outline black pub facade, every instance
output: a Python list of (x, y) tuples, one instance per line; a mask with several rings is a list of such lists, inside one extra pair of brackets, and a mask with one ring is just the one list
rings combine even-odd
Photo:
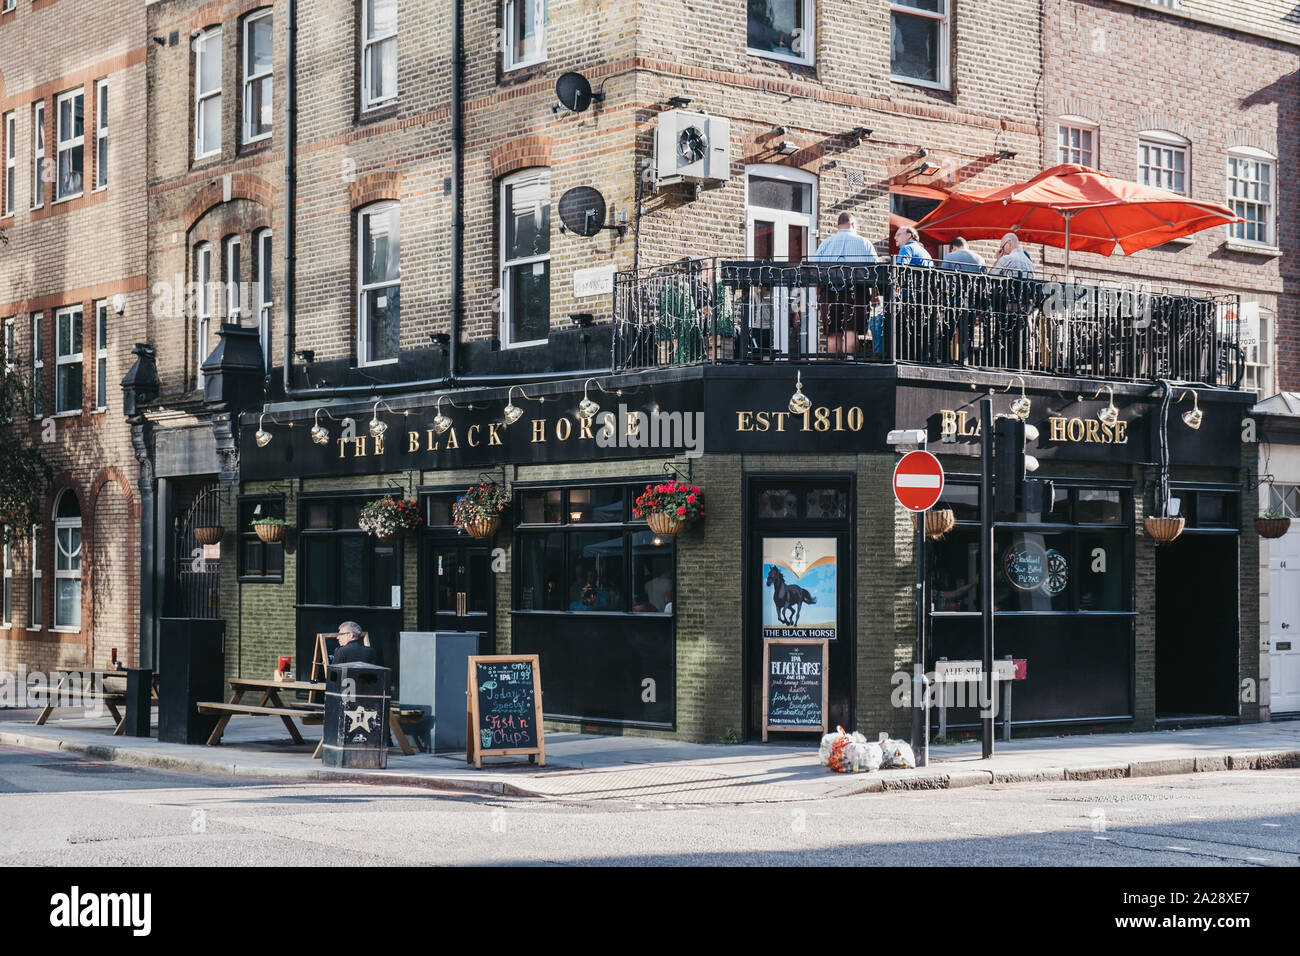
[[(913, 528), (890, 489), (898, 453), (885, 442), (891, 428), (925, 428), (948, 476), (940, 507), (953, 510), (955, 526), (930, 549), (927, 664), (980, 657), (977, 525), (978, 401), (991, 395), (998, 414), (1017, 412), (1040, 433), (1028, 450), (1057, 491), (1039, 513), (1000, 516), (996, 534), (996, 654), (1027, 660), (1027, 678), (1015, 686), (1016, 733), (1142, 729), (1168, 722), (1258, 720), (1256, 477), (1241, 423), (1253, 398), (1233, 388), (1236, 347), (1220, 335), (1222, 301), (1189, 295), (1135, 306), (1121, 297), (1091, 296), (1091, 313), (1037, 284), (889, 266), (834, 269), (695, 261), (674, 269), (617, 277), (610, 322), (582, 332), (611, 357), (600, 370), (569, 362), (558, 347), (548, 367), (492, 369), (493, 352), (465, 358), (492, 373), (426, 387), (248, 396), (241, 330), (228, 327), (209, 361), (204, 409), (172, 423), (142, 401), (133, 420), (158, 493), (146, 505), (148, 595), (141, 641), (155, 648), (160, 618), (192, 616), (224, 629), (227, 672), (268, 677), (283, 654), (307, 677), (316, 633), (359, 620), (400, 676), (399, 632), (474, 632), (482, 652), (540, 654), (546, 718), (557, 727), (711, 741), (760, 737), (763, 640), (780, 636), (828, 637), (829, 723), (907, 735), (905, 680), (914, 663)], [(644, 487), (674, 479), (702, 489), (707, 516), (675, 536), (657, 536), (632, 510)], [(450, 507), (469, 485), (487, 481), (509, 488), (513, 506), (495, 537), (475, 540), (454, 527)], [(425, 521), (405, 538), (383, 542), (358, 528), (360, 506), (382, 495), (418, 500)], [(1185, 525), (1175, 542), (1157, 545), (1145, 519), (1163, 511), (1163, 487)], [(293, 526), (282, 543), (266, 544), (251, 529), (255, 515), (282, 517)], [(225, 528), (218, 546), (196, 542), (200, 520)], [(199, 492), (181, 492), (195, 480), (197, 461), (212, 478)], [(973, 711), (955, 710), (949, 725), (976, 727)], [(206, 575), (206, 597), (192, 598), (196, 574)], [(507, 425), (507, 404), (524, 412)]]

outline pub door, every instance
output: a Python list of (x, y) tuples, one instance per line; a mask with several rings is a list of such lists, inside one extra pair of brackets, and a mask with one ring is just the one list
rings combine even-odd
[(421, 630), (430, 631), (478, 632), (481, 636), (479, 644), (480, 653), (494, 653), (494, 634), (495, 576), (492, 570), (491, 544), (462, 536), (430, 536), (423, 538), (421, 562), (420, 613)]
[(1156, 610), (1155, 689), (1157, 718), (1183, 718), (1209, 715), (1234, 717), (1238, 712), (1238, 543), (1235, 535), (1185, 533), (1174, 543), (1156, 549)]
[[(766, 478), (751, 481), (747, 501), (749, 534), (745, 569), (747, 601), (745, 631), (747, 729), (750, 739), (762, 739), (763, 641), (772, 638), (828, 638), (828, 728), (840, 725), (853, 730), (855, 686), (854, 545), (851, 517), (854, 513), (852, 481), (846, 477), (808, 478), (800, 476), (796, 479)], [(799, 734), (775, 732), (768, 737), (773, 742), (802, 739)]]

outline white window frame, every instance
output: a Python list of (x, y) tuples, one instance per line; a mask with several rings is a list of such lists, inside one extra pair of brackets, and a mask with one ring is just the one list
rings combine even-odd
[(6, 218), (14, 215), (16, 207), (15, 197), (17, 176), (16, 139), (16, 111), (10, 111), (3, 116), (4, 140), (4, 201), (3, 213), (0, 218)]
[(44, 168), (46, 160), (45, 153), (45, 100), (40, 100), (33, 104), (33, 171), (31, 209), (44, 207)]
[(380, 35), (371, 35), (369, 31), (370, 15), (374, 0), (362, 0), (361, 21), (362, 46), (361, 53), (361, 103), (363, 111), (371, 110), (391, 102), (397, 98), (399, 89), (397, 59), (394, 54), (394, 72), (391, 91), (386, 93), (380, 90), (378, 95), (371, 88), (371, 60), (373, 55), (385, 44), (391, 41), (395, 48), (400, 30), (400, 18), (391, 32)]
[[(746, 258), (756, 259), (755, 241), (756, 221), (771, 221), (774, 226), (774, 245), (780, 246), (779, 236), (788, 234), (790, 225), (805, 227), (807, 248), (800, 253), (805, 262), (819, 245), (817, 227), (819, 215), (820, 187), (819, 175), (804, 170), (775, 164), (753, 164), (745, 167), (744, 221)], [(791, 331), (791, 311), (801, 310), (809, 314), (817, 314), (816, 294), (814, 290), (801, 300), (797, 291), (787, 289), (759, 290), (751, 290), (750, 314), (759, 315), (769, 314), (771, 319), (757, 319), (759, 325), (771, 324), (772, 347), (781, 353), (788, 350)], [(751, 197), (751, 183), (754, 178), (774, 179), (809, 188), (809, 211), (805, 212), (759, 206)], [(801, 326), (802, 346), (806, 354), (815, 354), (817, 347), (817, 324), (805, 320)]]
[(96, 411), (104, 411), (107, 407), (107, 360), (108, 356), (107, 339), (108, 311), (109, 305), (106, 299), (94, 302), (95, 320), (94, 338), (96, 363), (95, 378), (96, 401), (95, 406)]
[(3, 581), (1, 585), (3, 593), (0, 597), (0, 629), (9, 630), (12, 626), (13, 569), (12, 546), (8, 539), (8, 529), (6, 525), (5, 530), (5, 538), (2, 549), (3, 553)]
[(108, 184), (108, 149), (109, 137), (108, 114), (108, 79), (101, 79), (95, 83), (95, 191), (106, 189)]
[[(549, 167), (530, 167), (505, 176), (500, 182), (498, 192), (499, 242), (498, 261), (501, 290), (501, 300), (499, 339), (501, 348), (516, 348), (543, 345), (548, 341), (548, 336), (536, 339), (514, 341), (511, 335), (511, 315), (510, 310), (511, 294), (510, 275), (513, 268), (544, 263), (550, 264), (552, 257), (551, 244), (548, 236), (547, 253), (507, 260), (506, 252), (509, 212), (506, 199), (508, 192), (519, 189), (544, 191), (546, 204), (551, 204), (551, 171)], [(548, 316), (547, 329), (549, 334), (550, 320)]]
[[(1052, 165), (1065, 164), (1075, 164), (1098, 168), (1099, 144), (1099, 125), (1085, 118), (1076, 116), (1062, 116), (1057, 119), (1057, 132)], [(1076, 134), (1078, 145), (1063, 143), (1063, 137), (1068, 133)], [(1085, 150), (1082, 144), (1085, 135), (1090, 138), (1090, 146)], [(1089, 161), (1084, 162), (1085, 155)]]
[(207, 356), (213, 307), (212, 272), (212, 248), (209, 242), (201, 242), (194, 247), (195, 308), (196, 358), (196, 381), (198, 389), (204, 388), (205, 378), (201, 367)]
[(16, 316), (11, 316), (3, 319), (3, 343), (5, 370), (6, 374), (12, 373), (16, 367), (14, 356), (16, 345)]
[[(1136, 182), (1162, 189), (1189, 197), (1191, 189), (1191, 141), (1175, 133), (1163, 130), (1147, 130), (1139, 133), (1136, 172)], [(1179, 154), (1182, 158), (1182, 187), (1178, 188), (1171, 182), (1176, 172), (1172, 159)], [(1154, 165), (1150, 162), (1153, 152), (1158, 160)]]
[(36, 421), (41, 419), (45, 416), (44, 399), (44, 375), (43, 340), (42, 336), (43, 312), (35, 312), (31, 317), (32, 351), (32, 416)]
[(802, 31), (797, 42), (804, 53), (794, 56), (778, 52), (761, 50), (748, 46), (749, 19), (746, 12), (746, 54), (776, 61), (812, 66), (815, 62), (816, 40), (816, 0), (792, 0), (802, 6), (802, 27), (796, 28)]
[[(222, 134), (220, 118), (222, 107), (222, 86), (221, 79), (223, 48), (221, 27), (215, 27), (201, 32), (193, 41), (194, 59), (194, 97), (195, 109), (194, 156), (196, 160), (221, 154)], [(203, 64), (205, 57), (216, 55), (218, 62), (218, 80), (215, 89), (205, 91), (202, 87)], [(216, 142), (212, 144), (205, 143), (203, 137), (205, 113), (215, 108), (219, 118)], [(208, 49), (215, 41), (216, 51)]]
[[(84, 540), (82, 536), (82, 520), (79, 501), (77, 518), (58, 517), (58, 511), (64, 495), (76, 495), (69, 487), (56, 498), (53, 516), (55, 555), (55, 591), (53, 597), (53, 631), (75, 633), (80, 632), (82, 625), (82, 601)], [(63, 580), (75, 580), (77, 584), (76, 619), (75, 624), (62, 621), (59, 616), (59, 582)], [(77, 531), (77, 545), (75, 549), (65, 549), (61, 539), (65, 531)], [(65, 557), (69, 567), (65, 568), (60, 566)]]
[(0, 13), (5, 13), (13, 11), (16, 9), (17, 0), (4, 0), (2, 9), (0, 7)]
[[(392, 364), (398, 362), (398, 356), (381, 359), (370, 359), (371, 345), (368, 332), (369, 316), (366, 293), (373, 290), (397, 286), (399, 296), (399, 324), (400, 320), (401, 255), (401, 243), (400, 204), (395, 201), (382, 201), (358, 210), (356, 223), (357, 239), (357, 268), (356, 279), (358, 294), (357, 318), (358, 322), (358, 365), (365, 366)], [(366, 256), (365, 241), (367, 220), (396, 210), (397, 216), (398, 256), (398, 275), (395, 280), (384, 279), (366, 284), (364, 279)]]
[(253, 233), (253, 260), (255, 276), (254, 287), (259, 335), (266, 372), (271, 370), (271, 323), (273, 307), (273, 235), (270, 228), (262, 228)]
[[(1266, 209), (1264, 224), (1267, 234), (1263, 240), (1247, 238), (1235, 233), (1239, 229), (1245, 233), (1245, 222), (1227, 225), (1229, 243), (1264, 249), (1277, 248), (1278, 170), (1277, 157), (1263, 150), (1253, 147), (1236, 147), (1228, 150), (1226, 189), (1228, 206), (1236, 212), (1236, 202), (1254, 205), (1264, 205)], [(1256, 164), (1269, 170), (1268, 184), (1270, 196), (1269, 202), (1265, 204), (1252, 200), (1236, 200), (1233, 196), (1233, 161)]]
[[(264, 71), (259, 73), (250, 73), (252, 26), (260, 21), (272, 19), (273, 12), (270, 7), (265, 10), (251, 14), (245, 18), (243, 25), (242, 74), (242, 104), (243, 108), (242, 127), (242, 143), (248, 144), (268, 139), (272, 136), (274, 123), (273, 116), (273, 58)], [(256, 85), (265, 83), (268, 88), (266, 99), (271, 105), (272, 119), (265, 132), (252, 134), (254, 112), (252, 106), (252, 95)], [(274, 34), (272, 29), (271, 33), (272, 55), (274, 47)]]
[[(919, 9), (891, 0), (890, 7), (890, 32), (891, 80), (903, 84), (934, 89), (949, 90), (951, 85), (951, 12), (952, 0), (941, 0), (944, 9), (938, 13)], [(936, 54), (938, 61), (938, 81), (929, 81), (900, 75), (892, 73), (892, 21), (895, 14), (939, 21), (939, 48)]]
[(43, 611), (43, 571), (40, 550), (40, 525), (31, 528), (31, 549), (27, 629), (31, 631), (39, 631), (44, 628)]
[(547, 58), (547, 34), (548, 0), (535, 0), (533, 23), (536, 50), (533, 55), (516, 59), (514, 39), (519, 25), (518, 21), (520, 8), (524, 6), (528, 0), (503, 0), (502, 22), (503, 26), (502, 52), (503, 56), (503, 71), (514, 70), (544, 62)]
[[(85, 328), (84, 313), (81, 305), (75, 305), (54, 310), (54, 319), (56, 354), (55, 407), (55, 417), (78, 415), (83, 411), (85, 399), (84, 348)], [(81, 402), (74, 408), (61, 408), (59, 402), (61, 374), (65, 366), (81, 365)], [(80, 314), (82, 325), (82, 349), (74, 353), (63, 354), (62, 317)], [(71, 322), (68, 329), (71, 335)]]
[[(85, 145), (85, 88), (83, 87), (59, 95), (56, 100), (56, 190), (55, 203), (77, 198), (83, 195), (85, 191), (84, 181), (86, 164)], [(74, 192), (63, 193), (62, 158), (65, 152), (70, 153), (78, 147), (82, 148), (82, 163), (80, 188)], [(63, 112), (62, 107), (65, 101), (75, 101), (80, 98), (82, 106), (82, 131), (80, 135), (73, 135), (65, 138), (62, 126)], [(75, 104), (70, 114), (75, 125)]]
[(240, 325), (243, 313), (242, 287), (240, 283), (240, 268), (242, 264), (242, 243), (240, 235), (230, 235), (223, 240), (223, 280), (225, 303), (226, 323)]

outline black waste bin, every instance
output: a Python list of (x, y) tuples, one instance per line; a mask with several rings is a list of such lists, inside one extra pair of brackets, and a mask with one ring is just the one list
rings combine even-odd
[(149, 669), (134, 668), (125, 670), (127, 677), (124, 730), (125, 736), (150, 737), (151, 731), (153, 670)]
[(327, 670), (323, 735), (322, 761), (325, 766), (367, 769), (385, 769), (390, 702), (389, 691), (391, 672), (389, 668), (363, 663), (331, 664)]

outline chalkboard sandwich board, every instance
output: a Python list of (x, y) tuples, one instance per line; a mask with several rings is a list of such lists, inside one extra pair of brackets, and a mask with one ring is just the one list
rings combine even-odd
[(827, 669), (829, 641), (825, 639), (804, 639), (772, 638), (764, 641), (763, 666), (763, 741), (767, 741), (769, 731), (796, 732), (827, 731), (828, 688)]
[(467, 762), (481, 769), (483, 756), (505, 756), (528, 755), (530, 761), (545, 767), (545, 753), (539, 659), (537, 655), (469, 656), (467, 670)]

